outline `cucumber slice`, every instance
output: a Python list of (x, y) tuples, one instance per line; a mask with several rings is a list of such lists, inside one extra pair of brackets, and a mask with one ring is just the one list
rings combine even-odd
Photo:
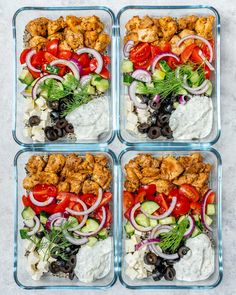
[(91, 84), (92, 86), (96, 86), (98, 82), (100, 82), (102, 79), (102, 77), (96, 74), (94, 74), (93, 76), (92, 74)]
[(184, 220), (186, 216), (184, 215), (180, 216), (180, 217), (177, 222), (179, 224)]
[(91, 247), (93, 247), (97, 242), (98, 241), (96, 237), (89, 237), (88, 240), (87, 245)]
[(134, 79), (133, 78), (130, 74), (126, 73), (124, 73), (123, 76), (123, 85), (124, 83), (127, 87), (128, 86), (132, 83)]
[(201, 79), (201, 78), (198, 73), (199, 72), (195, 71), (191, 73), (191, 75), (190, 80), (192, 84), (198, 86)]
[(21, 73), (19, 77), (19, 79), (23, 84), (30, 85), (34, 80), (34, 79), (30, 72), (26, 69), (24, 69)]
[(154, 72), (152, 76), (153, 80), (156, 81), (164, 80), (164, 79), (166, 75), (167, 74), (163, 71), (157, 69), (155, 70), (154, 71)]
[(165, 60), (160, 60), (159, 63), (160, 67), (162, 70), (163, 71), (167, 73), (167, 72), (171, 72), (172, 70), (171, 69)]
[(85, 233), (93, 232), (97, 230), (99, 226), (99, 223), (95, 220), (91, 218), (88, 218), (86, 222), (86, 225), (80, 230)]
[(150, 219), (150, 226), (154, 227), (158, 225), (158, 221), (154, 219)]
[(96, 93), (96, 90), (94, 86), (90, 85), (88, 85), (87, 90), (88, 94), (93, 95)]
[(213, 221), (208, 215), (205, 215), (205, 220), (206, 224), (211, 225)]
[(183, 95), (187, 95), (188, 93), (184, 88), (180, 87), (177, 92), (176, 94)]
[(132, 235), (134, 234), (135, 230), (131, 223), (129, 221), (125, 224), (124, 228), (125, 226), (125, 230), (127, 234), (131, 236)]
[(160, 220), (159, 221), (160, 224), (165, 225), (175, 224), (176, 222), (175, 217), (171, 216)]
[(122, 64), (121, 69), (123, 73), (129, 73), (133, 71), (133, 63), (129, 60), (123, 60)]
[(135, 219), (138, 224), (142, 226), (146, 227), (150, 226), (150, 219), (143, 214), (144, 213), (139, 213), (136, 217)]
[(207, 207), (206, 211), (207, 215), (215, 215), (215, 205), (213, 204), (208, 204)]
[(72, 227), (76, 227), (78, 225), (78, 221), (75, 217), (70, 216), (69, 215), (68, 222), (71, 228)]
[(108, 233), (106, 229), (104, 227), (102, 230), (98, 232), (98, 237), (102, 239), (106, 239), (108, 237)]
[(191, 236), (193, 238), (200, 234), (201, 234), (202, 231), (196, 226), (195, 227), (195, 228)]
[(205, 94), (205, 95), (209, 96), (213, 95), (212, 94), (213, 87), (212, 84), (210, 80), (208, 80), (208, 89)]
[(30, 207), (25, 207), (22, 212), (21, 215), (22, 213), (22, 218), (26, 220), (33, 219), (36, 215), (36, 214), (32, 208)]
[(200, 222), (200, 215), (193, 215), (193, 216), (195, 220), (195, 221)]
[(109, 88), (109, 81), (105, 79), (101, 79), (100, 81), (96, 83), (96, 87), (98, 91), (102, 92), (106, 92)]
[(40, 222), (45, 225), (48, 219), (48, 214), (46, 212), (42, 211), (41, 210), (40, 217)]
[(141, 204), (141, 208), (143, 208), (143, 210), (149, 214), (153, 214), (157, 209), (159, 209), (160, 206), (155, 202), (153, 201), (146, 201)]

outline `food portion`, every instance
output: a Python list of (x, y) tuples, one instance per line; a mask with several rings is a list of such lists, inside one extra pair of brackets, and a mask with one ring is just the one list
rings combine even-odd
[(212, 166), (205, 162), (200, 153), (194, 153), (190, 155), (177, 157), (171, 155), (160, 157), (156, 157), (149, 154), (138, 154), (125, 165), (124, 189), (123, 194), (123, 207), (125, 242), (123, 251), (124, 255), (123, 272), (130, 280), (145, 279), (152, 279), (156, 281), (164, 280), (171, 281), (175, 280), (192, 282), (205, 280), (211, 276), (215, 269), (215, 245), (212, 235), (212, 224), (214, 220), (216, 211), (215, 204), (215, 193), (209, 186), (209, 178)]
[(27, 174), (23, 181), (23, 186), (25, 193), (22, 197), (23, 208), (22, 215), (24, 225), (20, 230), (20, 236), (24, 243), (27, 271), (33, 280), (40, 280), (47, 276), (55, 276), (59, 278), (77, 279), (81, 282), (88, 283), (101, 279), (108, 275), (111, 271), (113, 258), (113, 240), (111, 227), (112, 223), (112, 211), (111, 207), (112, 197), (111, 187), (112, 173), (108, 158), (104, 155), (93, 155), (88, 153), (84, 156), (73, 154), (65, 155), (57, 153), (46, 156), (34, 155), (30, 157), (25, 167)]
[(146, 16), (142, 17), (134, 16), (125, 24), (126, 32), (124, 37), (123, 60), (121, 68), (123, 75), (123, 84), (128, 88), (124, 98), (125, 118), (125, 129), (135, 137), (144, 138), (155, 140), (159, 139), (190, 140), (206, 138), (211, 133), (213, 121), (212, 91), (213, 87), (211, 80), (212, 74), (215, 70), (213, 64), (215, 59), (214, 50), (215, 42), (213, 32), (215, 20), (213, 16), (197, 16), (193, 15), (180, 18), (175, 18), (167, 16), (158, 18)]
[[(21, 93), (24, 97), (25, 109), (23, 120), (25, 125), (23, 132), (24, 136), (36, 142), (63, 140), (97, 140), (109, 133), (109, 101), (107, 93), (110, 86), (110, 58), (107, 51), (111, 40), (110, 36), (105, 32), (105, 24), (96, 16), (81, 17), (68, 16), (53, 20), (42, 17), (30, 21), (25, 27), (24, 48), (20, 56), (20, 62), (23, 68), (19, 78), (20, 82), (24, 84), (25, 88)], [(104, 114), (101, 109), (105, 110)]]

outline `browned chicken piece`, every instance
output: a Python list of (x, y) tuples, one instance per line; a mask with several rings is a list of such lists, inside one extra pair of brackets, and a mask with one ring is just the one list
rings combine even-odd
[(204, 196), (207, 192), (209, 189), (208, 185), (206, 185), (202, 187), (199, 191), (201, 196)]
[(184, 170), (181, 164), (173, 157), (169, 156), (169, 157), (164, 158), (161, 165), (161, 174), (163, 179), (172, 180), (178, 177)]
[(139, 183), (139, 179), (143, 178), (142, 177), (142, 175), (137, 168), (137, 170), (134, 169), (136, 168), (128, 168), (130, 167), (126, 168), (127, 178), (127, 179), (131, 180), (135, 183)]
[(85, 172), (92, 172), (94, 168), (95, 160), (93, 155), (89, 153), (86, 153), (85, 159), (79, 167), (79, 171), (81, 172), (81, 170)]
[(141, 172), (143, 177), (158, 177), (160, 173), (160, 169), (152, 167), (147, 167), (143, 168)]
[(159, 179), (159, 176), (155, 176), (151, 177), (144, 177), (140, 179), (141, 184), (144, 185), (149, 184)]
[(94, 156), (95, 163), (97, 163), (105, 167), (106, 166), (108, 165), (108, 159), (105, 155), (101, 154), (99, 155)]
[(180, 18), (177, 19), (178, 27), (179, 32), (181, 30), (187, 29), (192, 30), (196, 29), (195, 28), (195, 26), (197, 19), (198, 21), (198, 17), (194, 15), (190, 15), (192, 16), (188, 16)]
[(44, 161), (43, 157), (39, 156), (36, 156), (34, 155), (30, 157), (26, 165), (26, 169), (29, 174), (35, 174), (42, 171), (45, 167), (46, 166), (46, 162)]
[(71, 48), (65, 40), (63, 40), (63, 41), (59, 43), (59, 49), (62, 50), (71, 50)]
[(153, 20), (152, 18), (153, 22), (157, 29), (157, 33), (159, 38), (162, 38), (163, 37), (163, 33), (161, 29), (160, 23), (158, 18), (153, 18)]
[(184, 42), (179, 46), (177, 46), (177, 42), (181, 39), (178, 35), (175, 35), (171, 38), (170, 43), (171, 47), (171, 51), (177, 55), (179, 55), (183, 52), (186, 47), (186, 43), (185, 45)]
[(63, 182), (59, 182), (57, 189), (58, 187), (58, 192), (70, 192), (70, 184), (68, 182), (64, 181)]
[(31, 48), (35, 48), (36, 50), (40, 50), (44, 48), (47, 42), (47, 39), (43, 37), (39, 36), (35, 36), (29, 40), (29, 47)]
[(66, 23), (70, 29), (71, 30), (76, 33), (79, 32), (81, 32), (82, 28), (81, 29), (82, 18), (78, 18), (75, 16), (66, 16)]
[(163, 34), (163, 39), (167, 41), (168, 41), (176, 34), (177, 30), (177, 24), (175, 20), (171, 17), (166, 16), (168, 17), (163, 17), (159, 19), (159, 22), (161, 30)]
[(98, 195), (98, 193), (99, 185), (95, 182), (91, 180), (85, 180), (83, 184), (82, 190), (83, 194), (91, 193), (97, 195)]
[(68, 177), (72, 174), (78, 172), (80, 168), (80, 164), (82, 163), (83, 159), (75, 154), (70, 154), (66, 157), (66, 161), (65, 164), (61, 173), (61, 177), (67, 178)]
[(79, 173), (73, 173), (70, 177), (66, 178), (66, 183), (67, 181), (70, 185), (70, 192), (77, 194), (81, 191), (83, 184), (87, 177), (87, 176), (88, 175), (77, 172)]
[(86, 31), (84, 34), (84, 42), (86, 47), (94, 48), (99, 35), (98, 34), (96, 31)]
[(141, 22), (141, 18), (140, 20), (139, 16), (135, 16), (133, 17), (126, 23), (125, 27), (127, 31), (137, 31)]
[(66, 22), (65, 22), (63, 17), (62, 16), (57, 19), (55, 20), (50, 20), (48, 23), (48, 35), (51, 35), (65, 28), (66, 26)]
[(195, 30), (197, 33), (199, 35), (207, 39), (213, 38), (212, 37), (213, 33), (213, 29), (214, 21), (215, 20), (214, 16), (209, 16), (207, 17), (199, 17), (197, 21), (196, 20)]
[(66, 161), (66, 157), (64, 155), (60, 154), (51, 154), (49, 157), (47, 165), (45, 169), (46, 172), (58, 173), (61, 172), (64, 166)]
[(140, 183), (138, 182), (134, 182), (133, 179), (126, 178), (126, 180), (124, 184), (125, 190), (129, 191), (130, 192), (135, 192), (139, 187)]
[(149, 167), (152, 166), (153, 161), (153, 157), (149, 154), (139, 154), (139, 155), (135, 157), (135, 162), (139, 165), (140, 165), (141, 168)]
[(76, 33), (69, 29), (65, 30), (65, 40), (68, 45), (73, 49), (75, 49), (80, 48), (84, 46), (84, 38), (82, 33), (80, 32), (78, 32)]
[(157, 41), (158, 39), (157, 29), (155, 25), (149, 28), (143, 29), (138, 29), (137, 34), (138, 32), (138, 41), (151, 43)]
[(81, 23), (81, 27), (83, 31), (96, 31), (97, 33), (101, 33), (103, 31), (104, 27), (103, 23), (100, 20), (97, 16), (88, 16), (90, 17), (85, 17), (83, 18)]
[(138, 43), (138, 36), (137, 32), (130, 32), (130, 33), (125, 35), (124, 40), (125, 45), (129, 40), (134, 41), (135, 44)]
[(196, 174), (192, 174), (189, 173), (182, 175), (177, 179), (173, 180), (173, 183), (176, 185), (181, 185), (187, 183), (185, 184), (190, 184), (196, 179), (198, 175)]
[(58, 39), (59, 41), (63, 41), (64, 39), (64, 34), (62, 32), (59, 32), (55, 33), (47, 37), (48, 40)]
[(26, 26), (26, 30), (33, 36), (39, 36), (46, 37), (47, 35), (47, 28), (49, 20), (47, 18), (43, 17), (39, 17), (29, 22)]
[(159, 193), (164, 193), (168, 195), (172, 188), (173, 189), (175, 186), (169, 181), (160, 179), (158, 180), (157, 180), (153, 182), (152, 183), (156, 185), (156, 191)]
[(30, 190), (35, 186), (40, 183), (39, 179), (39, 175), (37, 174), (32, 174), (34, 175), (25, 177), (23, 181), (23, 185), (24, 189), (29, 190)]
[(148, 16), (146, 16), (141, 19), (141, 20), (138, 28), (141, 29), (151, 28), (154, 24), (153, 20)]
[(111, 178), (111, 173), (107, 168), (102, 166), (102, 165), (95, 163), (93, 172), (92, 177), (91, 179), (97, 183), (103, 190), (105, 190), (110, 186)]
[(194, 186), (200, 189), (207, 184), (209, 176), (209, 174), (207, 173), (199, 173), (197, 179), (191, 184)]
[(59, 180), (58, 176), (54, 173), (46, 172), (43, 171), (36, 174), (31, 175), (33, 176), (28, 176), (24, 178), (23, 183), (23, 187), (28, 190), (32, 190), (34, 186), (40, 183), (41, 184), (48, 184), (57, 185)]
[(94, 48), (94, 49), (100, 52), (104, 51), (108, 45), (109, 45), (111, 40), (109, 35), (106, 33), (102, 33), (98, 36), (98, 40), (97, 38)]
[[(187, 36), (191, 35), (195, 35), (194, 31), (187, 29), (185, 29), (179, 33), (179, 36), (181, 39)], [(194, 43), (194, 39), (189, 39), (183, 42), (185, 45), (186, 46), (190, 45), (190, 44)]]

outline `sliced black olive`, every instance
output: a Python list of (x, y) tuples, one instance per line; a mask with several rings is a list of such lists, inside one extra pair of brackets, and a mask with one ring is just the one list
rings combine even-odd
[(156, 266), (157, 267), (164, 264), (162, 263), (164, 262), (162, 258), (158, 256), (155, 264)]
[(168, 114), (162, 114), (158, 116), (158, 121), (159, 121), (161, 125), (163, 125), (169, 122), (170, 115)]
[(162, 135), (168, 138), (169, 139), (173, 137), (172, 135), (172, 131), (170, 127), (168, 126), (170, 125), (164, 125), (161, 129), (161, 131)]
[(60, 117), (60, 116), (59, 112), (55, 111), (51, 111), (53, 112), (50, 112), (50, 118), (55, 121), (59, 119)]
[(68, 123), (69, 122), (65, 119), (59, 119), (56, 123), (56, 127), (60, 129), (62, 129), (66, 127)]
[(150, 101), (149, 105), (152, 109), (156, 111), (159, 110), (160, 106), (160, 103), (158, 102), (156, 102), (152, 100), (153, 101)]
[(58, 139), (58, 137), (57, 133), (53, 128), (53, 127), (49, 128), (46, 128), (45, 130), (45, 134), (46, 138), (50, 141), (54, 141)]
[(146, 123), (142, 123), (137, 126), (139, 127), (137, 127), (139, 132), (143, 134), (148, 132), (148, 131), (150, 127), (150, 125)]
[(164, 111), (167, 113), (172, 113), (173, 111), (174, 110), (172, 105), (170, 104), (164, 107)]
[(45, 233), (42, 231), (38, 232), (34, 235), (38, 238), (41, 239), (45, 236)]
[(149, 265), (155, 265), (157, 261), (157, 257), (154, 253), (150, 252), (148, 252), (144, 257), (144, 262)]
[(72, 124), (70, 123), (68, 123), (65, 128), (66, 133), (74, 133), (74, 128)]
[(150, 117), (149, 116), (147, 120), (148, 124), (152, 125), (156, 125), (157, 121), (157, 114), (155, 113), (153, 113)]
[(191, 248), (185, 247), (187, 246), (183, 246), (178, 249), (178, 254), (180, 258), (184, 258), (182, 257), (187, 254), (190, 249)]
[(29, 124), (31, 127), (39, 125), (41, 120), (40, 120), (39, 116), (33, 115), (35, 116), (31, 116), (29, 119)]
[(159, 281), (164, 277), (164, 273), (158, 272), (160, 271), (155, 270), (155, 272), (153, 272), (152, 277), (154, 281)]
[(72, 252), (72, 249), (70, 247), (66, 247), (64, 251), (65, 254), (69, 254), (69, 256)]
[(59, 101), (49, 101), (48, 103), (48, 107), (55, 111), (58, 111), (59, 109)]
[(166, 269), (164, 276), (165, 279), (169, 281), (171, 281), (175, 278), (176, 272), (174, 268), (170, 266), (169, 265)]
[(76, 255), (71, 255), (73, 256), (70, 256), (68, 261), (74, 268), (76, 265)]
[(166, 264), (170, 266), (173, 266), (176, 262), (180, 261), (180, 258), (176, 258), (178, 259), (166, 260)]
[(63, 264), (65, 265), (61, 265), (60, 270), (65, 273), (69, 273), (72, 272), (74, 267), (72, 266), (70, 262), (66, 262), (66, 263)]
[(75, 275), (75, 273), (74, 272), (70, 272), (69, 275), (69, 279), (72, 280), (74, 279)]
[(58, 137), (64, 137), (66, 133), (64, 129), (61, 129), (55, 126), (53, 126), (53, 128), (57, 133)]
[(142, 102), (148, 104), (149, 100), (150, 100), (149, 95), (143, 95), (140, 97)]
[(58, 261), (52, 261), (54, 262), (50, 263), (49, 267), (49, 271), (54, 274), (58, 273), (60, 271), (61, 267), (60, 262)]
[(160, 137), (161, 133), (161, 131), (159, 127), (155, 126), (154, 127), (150, 127), (149, 131), (148, 132), (148, 137), (151, 139), (155, 139), (159, 137)]

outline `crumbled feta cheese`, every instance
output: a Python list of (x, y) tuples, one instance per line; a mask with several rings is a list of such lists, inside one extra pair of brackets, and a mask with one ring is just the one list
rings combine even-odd
[(130, 267), (134, 267), (136, 263), (136, 260), (132, 253), (129, 253), (125, 255), (125, 261), (128, 265)]
[(32, 242), (33, 241), (26, 239), (28, 240), (24, 240), (24, 247), (26, 251), (33, 252), (35, 249), (36, 248), (36, 244)]
[(126, 239), (125, 244), (125, 249), (126, 253), (130, 253), (135, 251), (135, 244), (136, 244), (133, 240), (129, 239)]
[(131, 112), (130, 111), (127, 115), (127, 121), (131, 123), (136, 124), (138, 123), (138, 119), (137, 115)]
[(32, 129), (32, 136), (33, 140), (41, 142), (44, 141), (45, 137), (44, 130), (39, 126), (33, 126)]
[(34, 252), (30, 252), (28, 258), (28, 264), (34, 265), (38, 263), (40, 260), (40, 258), (37, 252), (33, 251)]
[(42, 111), (41, 112), (40, 119), (43, 121), (47, 121), (48, 120), (49, 112), (47, 108), (46, 110)]
[(141, 267), (142, 268), (138, 268), (137, 270), (138, 274), (137, 277), (138, 279), (142, 279), (147, 277), (147, 270), (146, 269)]
[(24, 137), (27, 137), (25, 138), (30, 137), (32, 136), (32, 128), (30, 127), (26, 127), (23, 129), (23, 133)]
[(30, 98), (26, 98), (25, 101), (25, 111), (28, 112), (32, 111), (34, 108), (34, 100), (33, 99), (29, 97)]
[(134, 108), (134, 104), (130, 99), (129, 97), (126, 101), (126, 108), (127, 112), (133, 112)]
[(41, 108), (44, 106), (45, 106), (46, 102), (46, 100), (42, 97), (40, 97), (36, 99), (35, 102), (37, 105), (38, 106)]
[(133, 279), (137, 278), (138, 274), (138, 272), (132, 268), (130, 267), (128, 267), (125, 272), (125, 273), (131, 280), (135, 280)]
[(49, 262), (40, 260), (38, 264), (37, 265), (37, 269), (43, 272), (48, 272), (49, 266)]
[(144, 235), (143, 234), (142, 232), (135, 229), (135, 230), (134, 234), (140, 236)]
[(41, 111), (37, 111), (36, 109), (34, 109), (31, 111), (30, 112), (29, 114), (31, 118), (31, 116), (36, 116), (40, 117), (41, 115)]
[(135, 245), (139, 243), (140, 241), (140, 237), (135, 235), (133, 235), (132, 234), (131, 239), (135, 244)]
[(126, 129), (131, 131), (137, 133), (138, 129), (137, 131), (137, 125), (133, 123), (129, 122), (127, 122), (126, 127)]
[(40, 280), (41, 276), (42, 278), (43, 272), (41, 271), (37, 271), (32, 275), (32, 279), (36, 281)]

